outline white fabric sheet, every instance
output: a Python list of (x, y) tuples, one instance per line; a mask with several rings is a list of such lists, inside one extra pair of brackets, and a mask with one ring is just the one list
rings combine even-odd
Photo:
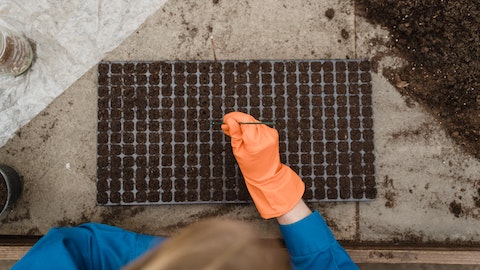
[(21, 33), (33, 42), (36, 46), (36, 52), (35, 61), (27, 73), (17, 77), (0, 77), (0, 147), (4, 145), (13, 134), (21, 127), (31, 120), (51, 102), (101, 59), (108, 52), (114, 49), (144, 22), (146, 18), (164, 5), (167, 0), (132, 0), (128, 1), (116, 0), (109, 1), (95, 0), (58, 1), (54, 0), (0, 0), (0, 27), (7, 27)]

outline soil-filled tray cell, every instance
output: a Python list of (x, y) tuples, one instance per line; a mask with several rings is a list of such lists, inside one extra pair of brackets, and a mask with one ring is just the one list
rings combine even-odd
[(300, 175), (306, 185), (304, 199), (308, 201), (359, 201), (375, 199), (376, 194), (373, 119), (370, 62), (362, 60), (256, 60), (252, 61), (179, 61), (145, 62), (101, 62), (98, 69), (97, 178), (97, 203), (103, 205), (230, 203), (251, 202), (242, 174), (233, 155), (230, 140), (221, 130), (222, 117), (228, 112), (237, 111), (246, 112), (263, 121), (270, 121), (279, 132), (280, 159)]

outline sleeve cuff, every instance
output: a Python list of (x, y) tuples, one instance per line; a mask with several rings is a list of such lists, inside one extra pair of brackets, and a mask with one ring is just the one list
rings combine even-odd
[(314, 211), (313, 213), (303, 219), (292, 224), (284, 225), (280, 225), (280, 229), (284, 238), (285, 242), (290, 254), (293, 256), (301, 256), (318, 252), (330, 248), (331, 244), (335, 241), (334, 237), (328, 226), (318, 211)]

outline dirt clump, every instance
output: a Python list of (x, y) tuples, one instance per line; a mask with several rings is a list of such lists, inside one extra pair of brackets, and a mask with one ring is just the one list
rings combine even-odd
[(335, 10), (332, 8), (330, 8), (326, 10), (325, 15), (329, 20), (333, 19), (333, 18), (335, 15)]
[(462, 204), (461, 203), (457, 203), (454, 199), (449, 205), (449, 209), (452, 214), (456, 217), (458, 218), (462, 214), (463, 214)]

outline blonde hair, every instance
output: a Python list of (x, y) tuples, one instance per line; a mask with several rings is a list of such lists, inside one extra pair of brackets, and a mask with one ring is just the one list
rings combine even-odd
[(178, 235), (168, 240), (161, 245), (124, 268), (126, 270), (160, 270), (167, 269), (171, 270), (192, 269), (212, 270), (227, 269), (235, 270), (240, 269), (260, 269), (264, 270), (275, 269), (290, 269), (288, 253), (277, 240), (260, 239), (258, 232), (251, 225), (242, 222), (217, 219), (211, 219), (191, 225)]

